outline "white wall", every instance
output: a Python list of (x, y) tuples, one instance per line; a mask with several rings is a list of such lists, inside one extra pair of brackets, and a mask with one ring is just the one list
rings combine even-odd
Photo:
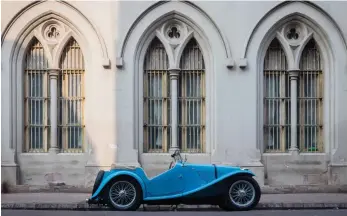
[[(63, 156), (65, 169), (72, 167), (72, 161), (78, 161), (74, 167), (79, 176), (78, 180), (60, 168), (55, 171), (63, 173), (62, 181), (77, 185), (88, 184), (85, 176), (96, 171), (88, 171), (86, 164), (105, 167), (115, 163), (137, 164), (138, 160), (151, 176), (168, 167), (169, 156), (165, 154), (157, 155), (142, 154), (137, 140), (141, 140), (137, 131), (140, 126), (136, 96), (140, 92), (134, 81), (138, 74), (138, 64), (136, 54), (141, 48), (142, 36), (151, 25), (161, 16), (174, 11), (184, 15), (205, 38), (201, 45), (211, 58), (206, 60), (211, 67), (207, 72), (209, 79), (209, 109), (207, 138), (208, 154), (188, 155), (190, 161), (202, 163), (224, 163), (251, 167), (259, 176), (259, 180), (274, 184), (339, 184), (346, 183), (347, 154), (347, 53), (344, 40), (347, 36), (347, 23), (344, 18), (347, 2), (315, 2), (316, 6), (305, 3), (255, 2), (213, 1), (195, 1), (191, 3), (178, 2), (160, 3), (140, 1), (133, 2), (129, 1), (76, 1), (68, 2), (77, 9), (72, 9), (69, 5), (56, 2), (45, 2), (26, 9), (5, 33), (2, 48), (2, 151), (10, 151), (9, 146), (20, 148), (22, 144), (19, 138), (12, 146), (11, 139), (17, 135), (17, 128), (11, 127), (16, 119), (12, 119), (10, 114), (15, 104), (10, 103), (10, 81), (14, 82), (17, 76), (11, 76), (9, 62), (12, 49), (20, 31), (39, 14), (51, 10), (69, 19), (80, 32), (84, 42), (88, 64), (86, 72), (86, 127), (89, 143), (93, 146), (94, 154), (70, 155), (58, 154), (53, 165), (47, 165), (52, 158), (42, 159), (42, 155), (17, 153), (18, 164), (24, 175), (21, 182), (31, 184), (45, 184), (44, 176), (56, 167), (60, 167)], [(287, 154), (281, 155), (261, 154), (259, 131), (260, 125), (257, 121), (259, 114), (258, 94), (260, 77), (257, 59), (264, 43), (268, 43), (266, 34), (286, 16), (296, 12), (300, 12), (307, 15), (314, 27), (321, 31), (327, 48), (326, 53), (333, 61), (327, 66), (329, 83), (324, 87), (329, 90), (326, 110), (326, 152), (318, 155), (304, 155), (294, 156)], [(6, 2), (2, 3), (2, 31), (13, 18), (28, 2)], [(2, 163), (2, 171), (5, 172), (5, 166), (13, 167), (16, 161), (11, 156), (6, 163)], [(103, 64), (108, 58), (111, 62), (111, 68), (104, 68)], [(242, 58), (246, 58), (247, 66), (243, 70), (239, 66), (243, 63)], [(123, 68), (116, 67), (120, 60), (124, 61)], [(46, 164), (44, 169), (37, 169), (38, 164)], [(122, 53), (122, 48), (125, 38), (127, 42)], [(235, 63), (231, 69), (226, 66)], [(90, 22), (96, 27), (91, 28)], [(111, 147), (117, 144), (117, 149)]]

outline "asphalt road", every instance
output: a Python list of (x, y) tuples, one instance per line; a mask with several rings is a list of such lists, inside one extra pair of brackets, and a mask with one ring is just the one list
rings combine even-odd
[[(96, 211), (50, 211), (18, 210), (2, 210), (1, 212), (3, 216), (21, 216), (25, 215), (30, 216), (47, 216), (45, 215), (54, 216), (116, 216), (161, 216), (167, 215), (174, 216), (189, 216), (195, 213), (189, 211), (183, 212), (164, 212), (144, 212), (142, 211), (132, 212)], [(277, 215), (286, 216), (347, 216), (347, 209), (343, 210), (269, 210), (265, 210), (241, 212), (222, 212), (224, 211), (212, 212), (203, 211), (198, 212), (199, 216), (256, 216), (279, 216)]]

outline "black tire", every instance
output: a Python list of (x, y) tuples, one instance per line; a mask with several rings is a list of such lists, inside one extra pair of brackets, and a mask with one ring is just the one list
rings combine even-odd
[(104, 171), (102, 170), (100, 170), (97, 175), (95, 180), (92, 192), (92, 194), (94, 194), (98, 188), (101, 183), (102, 179), (104, 175)]
[[(259, 202), (261, 195), (261, 190), (258, 184), (255, 179), (250, 176), (238, 176), (233, 178), (226, 184), (227, 188), (223, 194), (219, 205), (220, 208), (227, 211), (247, 211), (252, 209), (256, 207), (256, 206)], [(253, 199), (251, 199), (250, 203), (244, 206), (237, 205), (232, 199), (229, 194), (229, 191), (233, 184), (239, 182), (242, 181), (250, 183), (253, 187), (254, 191), (254, 195)]]
[[(111, 181), (110, 182), (104, 192), (104, 196), (108, 206), (113, 209), (119, 211), (136, 211), (140, 206), (142, 202), (142, 193), (143, 195), (142, 189), (139, 183), (134, 178), (125, 176), (123, 176), (115, 179)], [(131, 185), (132, 185), (135, 190), (135, 197), (131, 203), (131, 204), (125, 207), (121, 207), (116, 204), (112, 199), (110, 195), (110, 191), (114, 185), (118, 184), (120, 183), (125, 183)]]

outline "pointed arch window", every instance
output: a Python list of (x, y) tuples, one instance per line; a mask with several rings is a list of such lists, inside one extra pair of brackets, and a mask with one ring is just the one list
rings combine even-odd
[(144, 120), (143, 130), (144, 138), (144, 152), (167, 152), (170, 146), (171, 137), (170, 136), (170, 82), (168, 69), (169, 65), (168, 57), (164, 46), (158, 38), (154, 38), (147, 50), (144, 63), (143, 86), (143, 102), (144, 108), (143, 112)]
[[(24, 131), (25, 135), (24, 142), (24, 152), (46, 152), (54, 145), (51, 139), (51, 133), (53, 125), (50, 115), (52, 107), (50, 105), (52, 99), (50, 94), (54, 86), (50, 85), (49, 64), (42, 44), (37, 38), (33, 38), (26, 53), (24, 63), (24, 120), (25, 124)], [(57, 90), (58, 94), (56, 98), (58, 102), (57, 108), (58, 132), (55, 143), (58, 143), (60, 151), (65, 152), (83, 152), (84, 110), (84, 80), (85, 64), (82, 52), (76, 40), (72, 37), (66, 45), (61, 56), (60, 60)]]
[[(177, 113), (172, 115), (171, 110), (173, 110), (171, 102), (171, 84), (173, 77), (170, 77), (171, 72), (169, 69), (169, 60), (164, 46), (158, 38), (154, 38), (147, 50), (144, 61), (143, 88), (143, 128), (144, 152), (168, 152), (173, 145), (172, 136), (173, 137), (171, 115), (177, 119), (177, 136), (178, 146), (182, 152), (200, 153), (205, 151), (204, 145), (205, 139), (205, 65), (202, 53), (198, 44), (194, 38), (190, 40), (184, 49), (180, 61), (180, 66), (177, 83)], [(177, 72), (177, 69), (172, 70)]]
[(300, 62), (300, 70), (298, 84), (298, 141), (297, 141), (300, 151), (305, 152), (323, 152), (323, 96), (324, 92), (323, 85), (323, 74), (321, 56), (317, 45), (314, 39), (311, 39), (306, 45), (305, 49), (303, 50)]
[(287, 60), (283, 49), (279, 41), (275, 37), (269, 46), (264, 60), (263, 83), (264, 106), (263, 110), (264, 124), (264, 143), (267, 151), (276, 152), (284, 152), (289, 148), (290, 144), (290, 83), (289, 76), (287, 72)]
[[(275, 38), (269, 46), (264, 61), (263, 85), (264, 105), (263, 111), (264, 129), (264, 144), (267, 152), (284, 152), (296, 146), (302, 152), (323, 152), (323, 76), (321, 56), (315, 40), (311, 39), (304, 48), (300, 61), (300, 69), (298, 72), (297, 79), (290, 80), (287, 68), (287, 63), (285, 54), (279, 41)], [(291, 106), (291, 100), (296, 101), (297, 109), (295, 119), (297, 122), (292, 125)], [(297, 93), (296, 97), (291, 95), (291, 81), (297, 82)], [(297, 138), (292, 142), (292, 135), (291, 128), (297, 128)]]
[(84, 91), (84, 84), (85, 64), (83, 54), (77, 41), (73, 38), (71, 38), (66, 45), (63, 51), (60, 61), (60, 67), (61, 71), (58, 77), (58, 145), (65, 152), (78, 152), (82, 151), (83, 136), (84, 132), (84, 98), (85, 100)]
[(44, 53), (44, 49), (41, 43), (35, 38), (33, 38), (26, 53), (24, 65), (24, 105), (25, 109), (24, 116), (25, 128), (24, 126), (25, 140), (25, 152), (46, 152), (49, 144), (50, 131), (49, 123), (49, 79), (47, 71), (48, 65), (48, 61)]
[(178, 127), (179, 125), (178, 134), (178, 142), (180, 149), (184, 152), (194, 152), (199, 153), (204, 152), (205, 132), (205, 65), (203, 56), (197, 41), (193, 38), (187, 44), (182, 54), (180, 61), (180, 67), (181, 71), (178, 80)]

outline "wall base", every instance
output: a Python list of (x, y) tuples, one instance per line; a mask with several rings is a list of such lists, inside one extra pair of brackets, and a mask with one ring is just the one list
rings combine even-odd
[(347, 185), (347, 164), (342, 164), (336, 165), (338, 164), (332, 164), (334, 165), (329, 165), (328, 169), (330, 174), (329, 183), (331, 185)]
[(84, 187), (86, 188), (93, 187), (97, 175), (100, 170), (110, 170), (110, 166), (100, 166), (96, 164), (88, 164), (85, 166), (84, 179)]
[(85, 166), (88, 160), (89, 155), (85, 154), (61, 153), (57, 154), (45, 153), (23, 153), (18, 155), (18, 162), (20, 173), (20, 184), (35, 185), (63, 185), (80, 186), (85, 184)]
[(265, 184), (273, 186), (286, 185), (327, 185), (329, 176), (328, 171), (328, 163), (327, 159), (328, 157), (324, 154), (316, 155), (318, 154), (301, 154), (297, 155), (285, 154), (263, 154), (263, 161), (265, 168)]
[(19, 183), (19, 166), (16, 164), (15, 163), (11, 164), (6, 163), (2, 163), (1, 166), (1, 178), (2, 176), (1, 183), (6, 182), (10, 185), (18, 185)]

